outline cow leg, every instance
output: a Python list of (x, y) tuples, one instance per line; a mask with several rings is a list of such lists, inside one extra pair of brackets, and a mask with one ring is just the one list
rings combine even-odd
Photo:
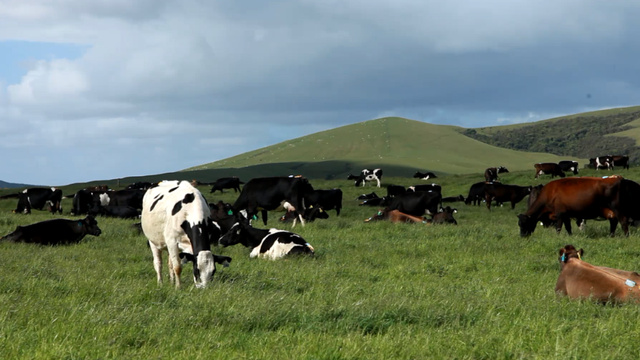
[(266, 210), (262, 210), (261, 213), (263, 222), (265, 226), (267, 225), (268, 217), (268, 211)]
[(586, 220), (584, 219), (576, 219), (576, 223), (580, 230), (583, 231), (584, 231), (586, 223)]
[(571, 223), (571, 219), (570, 217), (566, 217), (563, 221), (564, 224), (568, 234), (571, 235), (572, 235)]
[(340, 215), (340, 211), (342, 209), (339, 207), (337, 207), (336, 210), (336, 216), (339, 216)]
[(162, 250), (157, 248), (154, 244), (149, 241), (148, 243), (152, 251), (154, 268), (157, 274), (157, 281), (158, 285), (162, 285)]
[(556, 215), (556, 231), (559, 235), (560, 234), (562, 227), (563, 221), (562, 216), (558, 215)]
[(487, 207), (488, 210), (490, 210), (491, 204), (491, 196), (489, 194), (485, 194), (485, 200)]
[(377, 183), (377, 187), (380, 188), (381, 186), (380, 180), (377, 178), (376, 179)]
[[(610, 236), (613, 237), (615, 236), (615, 233), (618, 222), (618, 219), (616, 218), (611, 218), (610, 221)], [(626, 236), (628, 233), (628, 228), (627, 226), (627, 231)], [(623, 229), (624, 231), (624, 228)]]

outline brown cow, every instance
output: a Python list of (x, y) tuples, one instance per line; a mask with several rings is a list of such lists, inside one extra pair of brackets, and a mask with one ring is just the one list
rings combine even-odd
[(578, 251), (571, 245), (567, 245), (559, 251), (561, 271), (556, 284), (555, 290), (557, 294), (567, 296), (574, 299), (583, 298), (591, 298), (603, 303), (614, 302), (636, 301), (640, 300), (640, 286), (638, 286), (638, 273), (629, 272), (615, 269), (598, 267), (585, 262), (581, 260), (582, 249)]
[(562, 170), (559, 164), (555, 163), (539, 163), (534, 165), (536, 173), (534, 178), (537, 179), (541, 175), (546, 174), (550, 174), (553, 179), (556, 176), (563, 178), (565, 177), (565, 173)]
[(492, 181), (498, 180), (498, 174), (503, 173), (507, 173), (509, 172), (507, 168), (503, 166), (498, 166), (500, 167), (491, 167), (486, 169), (484, 174), (485, 178), (485, 180), (489, 182)]
[(541, 189), (538, 197), (531, 205), (525, 213), (518, 215), (521, 236), (529, 236), (535, 229), (538, 220), (546, 218), (556, 221), (556, 230), (560, 232), (564, 223), (568, 234), (571, 234), (570, 218), (583, 219), (594, 219), (602, 216), (610, 221), (610, 235), (614, 236), (619, 221), (624, 232), (628, 237), (628, 218), (626, 212), (631, 212), (629, 206), (631, 200), (623, 202), (624, 196), (623, 191), (628, 192), (622, 185), (623, 179), (619, 175), (605, 178), (585, 177), (560, 179), (548, 183)]
[(398, 210), (389, 210), (385, 208), (384, 210), (380, 210), (373, 216), (369, 218), (364, 220), (366, 222), (383, 220), (387, 220), (393, 223), (427, 223), (427, 220), (425, 218), (411, 215), (403, 213)]

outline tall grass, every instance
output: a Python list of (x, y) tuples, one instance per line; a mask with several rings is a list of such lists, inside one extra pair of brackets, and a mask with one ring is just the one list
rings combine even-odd
[[(378, 188), (355, 188), (351, 181), (313, 181), (314, 188), (342, 188), (344, 195), (343, 215), (320, 221), (293, 229), (313, 245), (317, 255), (272, 261), (248, 258), (249, 250), (239, 245), (214, 251), (234, 258), (229, 268), (219, 268), (211, 288), (194, 289), (189, 267), (183, 274), (183, 290), (175, 291), (171, 285), (156, 286), (151, 253), (144, 238), (129, 228), (134, 221), (98, 218), (103, 234), (70, 246), (48, 247), (0, 242), (0, 359), (32, 358), (41, 359), (148, 359), (152, 358), (235, 359), (420, 359), (424, 358), (489, 359), (535, 358), (624, 359), (639, 358), (639, 306), (602, 306), (586, 301), (558, 300), (553, 290), (558, 273), (557, 250), (568, 243), (584, 248), (586, 262), (630, 270), (640, 270), (638, 232), (633, 228), (630, 237), (608, 238), (607, 223), (590, 221), (586, 230), (570, 236), (539, 227), (531, 238), (519, 238), (516, 214), (524, 212), (526, 199), (513, 211), (507, 206), (490, 210), (456, 203), (458, 226), (436, 226), (362, 222), (378, 209), (357, 205), (356, 195), (373, 190), (382, 195)], [(3, 236), (17, 226), (51, 218), (50, 214), (36, 211), (30, 216), (9, 213), (15, 201), (0, 201), (0, 232)], [(444, 197), (466, 193), (470, 184), (482, 180), (482, 175), (445, 177), (434, 180), (443, 186)], [(533, 169), (528, 172), (501, 174), (505, 183), (533, 184)], [(211, 196), (204, 186), (201, 190), (210, 201), (234, 201), (234, 192)], [(412, 185), (421, 181), (402, 178), (385, 179), (384, 183)], [(640, 180), (639, 170), (617, 172), (631, 179)], [(269, 225), (289, 229), (278, 224), (273, 213)]]

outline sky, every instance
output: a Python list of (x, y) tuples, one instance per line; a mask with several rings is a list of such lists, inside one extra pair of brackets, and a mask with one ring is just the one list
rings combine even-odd
[(41, 185), (56, 185), (176, 171), (220, 159), (310, 133), (385, 116), (400, 116), (431, 123), (475, 127), (534, 121), (560, 115), (640, 103), (640, 21), (640, 2), (621, 0), (451, 0), (243, 0), (0, 0), (0, 180)]

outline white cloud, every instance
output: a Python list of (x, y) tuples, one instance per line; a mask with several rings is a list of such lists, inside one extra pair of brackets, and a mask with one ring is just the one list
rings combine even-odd
[[(635, 41), (640, 4), (625, 1), (567, 0), (562, 1), (464, 0), (452, 2), (412, 0), (397, 1), (327, 0), (224, 2), (145, 0), (0, 0), (0, 40), (15, 40), (74, 43), (89, 46), (80, 59), (37, 59), (18, 83), (0, 86), (0, 127), (14, 135), (0, 143), (0, 147), (49, 149), (48, 163), (55, 164), (56, 150), (59, 158), (69, 157), (74, 146), (120, 159), (122, 172), (140, 169), (141, 156), (163, 154), (163, 161), (145, 161), (150, 172), (175, 170), (224, 157), (308, 132), (389, 114), (419, 118), (433, 122), (462, 124), (529, 121), (543, 115), (617, 103), (632, 103), (638, 94), (637, 66), (629, 43)], [(106, 171), (89, 174), (68, 173), (58, 179), (78, 180), (111, 176)], [(42, 183), (34, 172), (29, 181)], [(54, 165), (42, 175), (56, 172)], [(594, 95), (587, 104), (586, 93)]]

